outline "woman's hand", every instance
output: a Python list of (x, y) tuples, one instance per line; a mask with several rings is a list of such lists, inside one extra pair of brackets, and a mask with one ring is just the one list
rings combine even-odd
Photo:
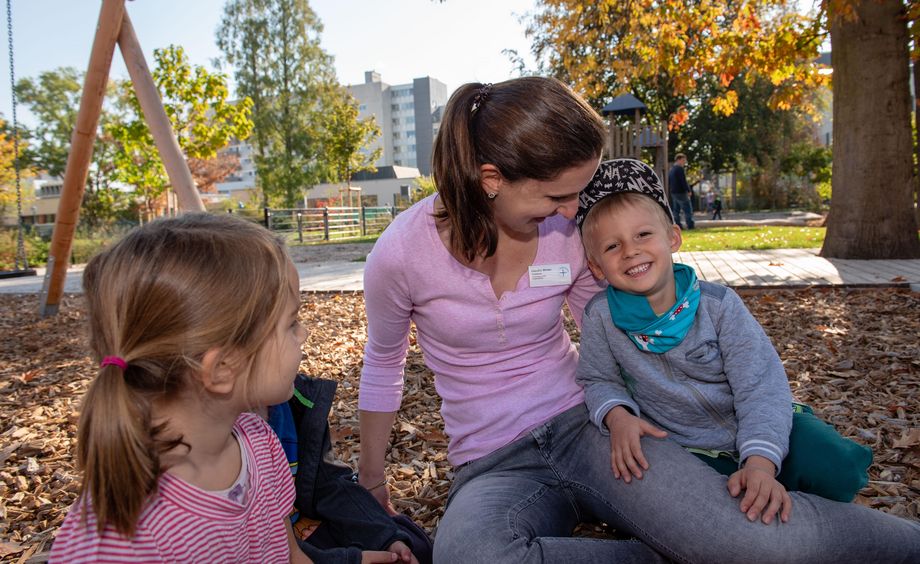
[(385, 551), (362, 551), (362, 556), (361, 560), (362, 564), (389, 563), (396, 562), (399, 557), (396, 553)]
[(358, 469), (360, 485), (366, 488), (390, 515), (397, 514), (390, 502), (385, 472), (385, 457), (390, 435), (395, 419), (395, 412), (376, 412), (360, 410), (360, 455)]
[(419, 564), (417, 559), (416, 559), (408, 546), (401, 541), (396, 541), (389, 546), (388, 550), (393, 553), (397, 554), (400, 562), (411, 564)]
[(391, 503), (388, 488), (388, 484), (384, 475), (380, 473), (380, 479), (377, 479), (373, 474), (368, 478), (366, 474), (359, 472), (358, 482), (376, 499), (389, 515), (394, 516), (398, 514), (395, 510)]
[(668, 436), (666, 432), (632, 414), (624, 406), (616, 406), (608, 412), (604, 419), (610, 433), (611, 453), (611, 465), (614, 475), (618, 479), (623, 478), (626, 483), (630, 483), (633, 476), (640, 480), (643, 475), (642, 470), (648, 470), (649, 465), (642, 452), (640, 441), (642, 436), (647, 435), (662, 438)]
[(747, 518), (752, 522), (762, 516), (763, 524), (770, 524), (776, 514), (780, 511), (780, 520), (784, 523), (788, 522), (792, 507), (792, 500), (784, 486), (774, 478), (776, 467), (769, 459), (756, 455), (747, 458), (743, 468), (731, 475), (727, 484), (730, 493), (733, 497), (737, 497), (743, 489), (745, 494), (740, 503), (741, 511), (746, 513)]

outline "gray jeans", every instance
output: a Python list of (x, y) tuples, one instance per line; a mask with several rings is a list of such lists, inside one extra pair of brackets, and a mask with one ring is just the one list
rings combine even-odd
[[(627, 484), (611, 475), (609, 442), (588, 419), (585, 406), (576, 406), (531, 431), (528, 435), (484, 457), (459, 467), (436, 535), (434, 558), (435, 563), (538, 563), (656, 562), (664, 559), (682, 562), (801, 562), (816, 564), (823, 562), (920, 562), (920, 524), (854, 504), (836, 502), (792, 491), (793, 509), (788, 524), (749, 522), (727, 490), (726, 479), (672, 441), (642, 438), (642, 448), (650, 466), (643, 479)], [(574, 527), (582, 521), (601, 521), (644, 542), (569, 537)]]

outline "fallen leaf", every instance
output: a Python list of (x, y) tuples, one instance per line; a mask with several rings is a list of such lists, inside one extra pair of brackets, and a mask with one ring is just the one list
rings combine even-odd
[(909, 448), (915, 446), (920, 445), (920, 428), (911, 428), (903, 433), (900, 438), (896, 440), (892, 443), (892, 447), (900, 449)]
[(15, 543), (7, 542), (0, 542), (0, 558), (15, 554), (22, 552), (26, 548), (23, 546)]

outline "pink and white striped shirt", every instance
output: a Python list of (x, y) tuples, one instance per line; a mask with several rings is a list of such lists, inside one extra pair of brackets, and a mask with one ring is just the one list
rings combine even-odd
[(292, 510), (295, 492), (286, 457), (277, 438), (268, 425), (254, 413), (244, 413), (235, 421), (234, 430), (247, 458), (251, 492), (246, 503), (241, 505), (217, 494), (205, 491), (167, 473), (160, 477), (157, 492), (140, 516), (134, 537), (127, 538), (118, 533), (110, 523), (99, 534), (96, 527), (97, 518), (87, 497), (79, 498), (68, 514), (54, 541), (51, 562), (288, 562), (290, 556), (285, 519)]

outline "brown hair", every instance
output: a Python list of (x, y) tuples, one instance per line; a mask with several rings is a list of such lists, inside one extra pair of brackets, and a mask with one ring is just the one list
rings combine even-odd
[(646, 195), (635, 192), (618, 192), (606, 196), (595, 204), (589, 211), (582, 224), (582, 241), (587, 257), (593, 261), (595, 260), (593, 249), (593, 241), (596, 229), (602, 217), (627, 207), (639, 207), (654, 215), (669, 231), (672, 225), (671, 219), (658, 202)]
[(494, 255), (497, 242), (497, 233), (488, 199), (481, 187), (480, 167), (484, 164), (493, 164), (505, 179), (512, 182), (523, 179), (551, 180), (567, 169), (600, 156), (604, 144), (605, 128), (602, 119), (585, 101), (559, 80), (541, 77), (523, 77), (488, 86), (478, 83), (466, 84), (457, 89), (448, 101), (434, 147), (432, 168), (434, 180), (444, 208), (436, 217), (449, 223), (451, 248), (471, 262), (479, 254)]
[(177, 218), (157, 220), (135, 230), (90, 261), (84, 273), (84, 291), (88, 302), (90, 345), (97, 362), (106, 356), (118, 356), (128, 364), (126, 370), (110, 365), (100, 368), (84, 399), (79, 424), (77, 454), (84, 477), (80, 495), (89, 495), (101, 529), (109, 522), (122, 534), (131, 536), (148, 497), (154, 492), (161, 472), (160, 454), (183, 443), (181, 436), (164, 437), (164, 424), (152, 425), (150, 404), (173, 399), (193, 386), (189, 375), (200, 369), (203, 355), (211, 349), (238, 354), (250, 364), (273, 331), (289, 292), (287, 255), (282, 242), (262, 227), (229, 215), (187, 214)]

